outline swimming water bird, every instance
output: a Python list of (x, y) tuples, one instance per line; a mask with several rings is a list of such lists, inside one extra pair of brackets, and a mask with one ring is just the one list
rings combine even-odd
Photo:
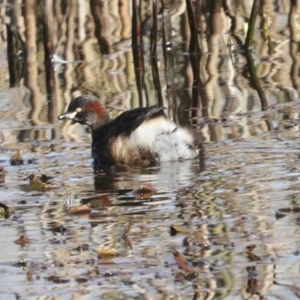
[(192, 159), (197, 157), (201, 148), (201, 140), (197, 133), (187, 128), (180, 127), (166, 117), (163, 107), (156, 106), (135, 108), (124, 112), (114, 119), (111, 120), (105, 107), (96, 96), (84, 94), (73, 98), (68, 107), (67, 111), (58, 117), (59, 120), (66, 119), (70, 119), (81, 124), (89, 125), (92, 135), (92, 156), (94, 160), (94, 165), (102, 168), (118, 164), (130, 166), (145, 166), (156, 165), (164, 161), (168, 161)]

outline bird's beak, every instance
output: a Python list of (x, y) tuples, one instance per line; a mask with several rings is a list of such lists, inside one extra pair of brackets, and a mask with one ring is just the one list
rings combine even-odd
[(69, 119), (73, 120), (77, 114), (79, 112), (75, 111), (73, 112), (66, 112), (62, 114), (59, 116), (58, 115), (58, 120)]

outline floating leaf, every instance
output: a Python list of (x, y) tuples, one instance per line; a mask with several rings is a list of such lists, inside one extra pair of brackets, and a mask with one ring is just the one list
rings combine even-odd
[(116, 249), (112, 248), (101, 248), (97, 250), (98, 256), (98, 258), (110, 258), (116, 256), (117, 252), (116, 253)]
[(89, 204), (79, 206), (69, 210), (67, 213), (69, 215), (73, 215), (84, 216), (88, 217), (90, 216), (91, 208), (91, 203), (87, 203)]
[(41, 182), (35, 174), (31, 174), (28, 178), (29, 180), (29, 184), (25, 186), (21, 186), (21, 190), (25, 191), (26, 192), (37, 191), (41, 192), (45, 192), (47, 189), (47, 187), (45, 183)]
[(89, 245), (88, 244), (85, 244), (81, 245), (82, 252), (83, 251), (88, 251), (89, 249)]
[(12, 156), (10, 160), (11, 165), (14, 166), (18, 166), (23, 164), (22, 151), (17, 151), (17, 153)]
[(190, 232), (190, 230), (186, 228), (174, 225), (171, 225), (170, 228), (170, 232), (171, 236), (173, 236), (179, 233), (186, 233)]
[(4, 209), (2, 211), (2, 213), (0, 209), (0, 216), (2, 216), (4, 218), (9, 218), (13, 212), (13, 210), (8, 206), (4, 203), (0, 202), (0, 208)]
[(27, 280), (30, 282), (34, 281), (33, 280), (32, 272), (30, 271), (28, 271), (27, 274)]
[(157, 190), (153, 187), (150, 185), (145, 184), (141, 184), (141, 185), (133, 190), (132, 193), (136, 198), (143, 199), (147, 199), (151, 197), (154, 192), (155, 194)]
[(23, 246), (29, 243), (30, 243), (30, 239), (28, 239), (25, 235), (21, 235), (19, 239), (14, 242), (17, 244), (19, 244)]
[(51, 275), (51, 276), (45, 278), (49, 281), (53, 282), (57, 284), (64, 284), (70, 282), (70, 280), (69, 279), (60, 277), (55, 275)]
[(181, 253), (177, 251), (173, 251), (173, 254), (176, 262), (180, 268), (184, 271), (188, 272), (192, 272), (193, 270), (194, 269), (190, 266), (189, 266), (187, 261), (183, 254), (181, 254)]
[(75, 278), (76, 282), (80, 284), (83, 283), (85, 283), (89, 280), (86, 278), (81, 277), (79, 278)]

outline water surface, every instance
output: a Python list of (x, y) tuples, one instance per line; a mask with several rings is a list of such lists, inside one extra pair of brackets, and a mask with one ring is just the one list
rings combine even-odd
[[(31, 1), (2, 5), (0, 9), (2, 30), (0, 49), (0, 165), (6, 169), (5, 183), (0, 184), (0, 201), (14, 210), (9, 218), (1, 217), (0, 252), (0, 299), (36, 299), (40, 297), (65, 299), (299, 299), (299, 175), (299, 50), (298, 5), (292, 1), (264, 1), (256, 20), (251, 55), (255, 67), (253, 75), (243, 47), (253, 1), (228, 1), (223, 6), (207, 1), (192, 2), (197, 31), (191, 30), (193, 16), (188, 11), (191, 1), (151, 2), (111, 1), (107, 3), (79, 1), (65, 3), (46, 1), (43, 7)], [(74, 86), (86, 93), (94, 93), (106, 104), (112, 118), (129, 108), (159, 103), (165, 106), (167, 115), (182, 125), (192, 127), (204, 135), (205, 157), (201, 162), (173, 162), (150, 168), (114, 169), (112, 173), (94, 177), (90, 155), (90, 132), (82, 125), (57, 122), (56, 117), (65, 110), (71, 98), (71, 90)], [(31, 173), (52, 176), (46, 192), (25, 190)], [(23, 153), (24, 164), (11, 167), (10, 158), (20, 149)], [(258, 80), (259, 85), (253, 83), (253, 78)], [(267, 106), (262, 101), (265, 95)]]

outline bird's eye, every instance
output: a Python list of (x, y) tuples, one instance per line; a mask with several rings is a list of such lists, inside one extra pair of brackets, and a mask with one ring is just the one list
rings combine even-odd
[(76, 107), (76, 113), (77, 111), (76, 118), (78, 118), (82, 117), (83, 113), (82, 115), (82, 110), (79, 106), (77, 109)]

